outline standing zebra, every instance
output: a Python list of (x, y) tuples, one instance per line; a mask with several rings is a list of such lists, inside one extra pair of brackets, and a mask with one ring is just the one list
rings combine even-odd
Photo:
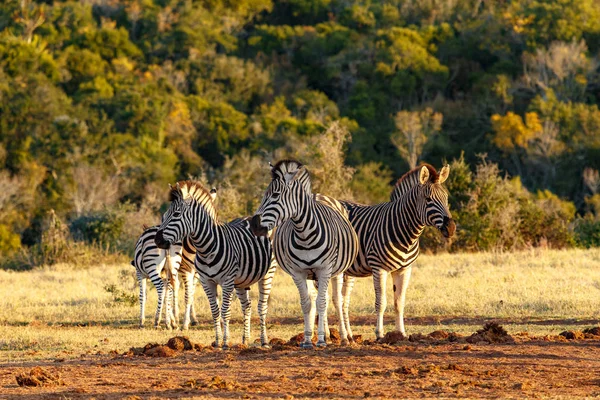
[[(273, 258), (271, 244), (268, 237), (257, 238), (251, 233), (249, 220), (240, 218), (228, 223), (219, 223), (212, 196), (197, 182), (183, 180), (170, 189), (171, 205), (163, 216), (163, 221), (154, 239), (158, 247), (166, 249), (186, 236), (190, 238), (196, 250), (195, 267), (210, 304), (216, 336), (215, 344), (217, 348), (221, 339), (221, 318), (223, 322), (223, 348), (228, 349), (230, 310), (230, 305), (234, 288), (241, 303), (244, 316), (244, 331), (242, 341), (245, 345), (250, 339), (251, 302), (248, 291), (253, 283), (259, 283), (259, 295), (258, 310), (261, 327), (261, 344), (267, 346), (266, 318), (269, 296), (276, 265)], [(220, 311), (217, 296), (217, 285), (222, 286), (222, 305)]]
[[(161, 275), (165, 270), (166, 252), (158, 248), (154, 241), (158, 226), (154, 226), (145, 229), (136, 244), (134, 259), (130, 262), (136, 269), (136, 274), (140, 290), (139, 296), (140, 306), (140, 328), (144, 326), (147, 285), (147, 278), (151, 281), (157, 290), (158, 302), (155, 318), (155, 327), (159, 327), (165, 296), (168, 304), (174, 296), (175, 308), (175, 315), (179, 314), (177, 301), (178, 297), (178, 286), (177, 274), (181, 273), (185, 288), (185, 300), (186, 308), (183, 329), (187, 329), (191, 319), (195, 325), (197, 321), (193, 303), (194, 279), (193, 259), (195, 254), (195, 250), (189, 241), (179, 242), (169, 249), (171, 256), (172, 269), (176, 279), (175, 293), (165, 293), (166, 284)], [(167, 318), (167, 328), (175, 327), (176, 317), (171, 324), (171, 318)]]
[(387, 301), (385, 292), (387, 276), (391, 271), (394, 282), (394, 303), (396, 314), (396, 330), (406, 335), (404, 324), (404, 309), (406, 292), (410, 278), (412, 264), (419, 255), (419, 238), (426, 225), (437, 227), (446, 238), (453, 236), (456, 227), (448, 207), (448, 194), (442, 185), (449, 175), (450, 170), (449, 166), (443, 167), (439, 174), (432, 165), (426, 164), (408, 172), (398, 180), (389, 202), (371, 206), (362, 205), (347, 201), (340, 202), (348, 209), (350, 222), (358, 234), (360, 246), (358, 257), (345, 274), (343, 291), (344, 299), (343, 308), (348, 334), (352, 336), (348, 318), (350, 296), (356, 277), (364, 277), (372, 275), (376, 298), (375, 307), (378, 318), (375, 331), (378, 340), (384, 336), (383, 319)]
[(347, 343), (347, 337), (342, 309), (342, 273), (353, 263), (358, 251), (358, 242), (356, 233), (345, 215), (331, 207), (316, 201), (315, 197), (312, 193), (310, 177), (306, 167), (294, 160), (282, 160), (271, 168), (272, 180), (265, 193), (258, 211), (252, 219), (252, 231), (258, 235), (265, 235), (271, 230), (277, 227), (274, 235), (273, 244), (277, 262), (293, 279), (299, 291), (304, 320), (304, 338), (303, 348), (312, 348), (313, 327), (315, 320), (314, 290), (306, 280), (318, 280), (316, 304), (319, 316), (317, 346), (326, 347), (325, 326), (327, 307), (327, 292), (330, 279), (334, 280), (334, 301), (340, 320), (340, 332), (343, 344)]

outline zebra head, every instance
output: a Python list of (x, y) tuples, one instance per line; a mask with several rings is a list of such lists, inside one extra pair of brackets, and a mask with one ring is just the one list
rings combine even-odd
[(251, 220), (251, 228), (253, 233), (258, 236), (267, 236), (268, 232), (285, 221), (296, 216), (303, 198), (311, 194), (311, 186), (310, 177), (304, 165), (294, 160), (283, 160), (278, 162), (275, 166), (271, 166), (271, 170), (272, 180), (263, 196), (261, 203), (256, 213)]
[(425, 165), (420, 168), (419, 177), (419, 185), (414, 188), (418, 194), (417, 200), (423, 207), (418, 207), (423, 213), (421, 220), (427, 225), (434, 226), (440, 230), (444, 237), (449, 238), (453, 236), (456, 229), (456, 225), (449, 210), (448, 201), (448, 194), (442, 185), (448, 177), (450, 170), (449, 165), (444, 166), (439, 174), (431, 167)]
[(189, 235), (197, 233), (195, 227), (197, 220), (196, 216), (198, 208), (202, 208), (209, 214), (212, 219), (216, 218), (213, 202), (216, 197), (216, 189), (214, 188), (209, 192), (204, 189), (200, 183), (189, 181), (184, 181), (176, 183), (175, 187), (170, 185), (169, 199), (171, 203), (169, 209), (163, 214), (161, 224), (155, 236), (155, 244), (162, 249), (168, 249), (172, 243), (180, 242)]

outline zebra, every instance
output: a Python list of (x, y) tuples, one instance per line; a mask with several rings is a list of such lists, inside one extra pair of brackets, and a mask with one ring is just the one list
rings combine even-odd
[[(136, 242), (134, 257), (130, 264), (135, 267), (139, 288), (140, 315), (139, 326), (143, 328), (145, 321), (145, 308), (147, 289), (147, 279), (151, 281), (157, 290), (158, 302), (154, 326), (159, 327), (165, 296), (168, 304), (174, 296), (175, 308), (175, 315), (179, 314), (177, 301), (178, 297), (179, 281), (175, 279), (174, 293), (165, 293), (165, 282), (161, 276), (165, 269), (167, 252), (158, 248), (154, 241), (158, 226), (144, 227), (144, 231)], [(179, 272), (184, 282), (186, 308), (183, 329), (188, 329), (191, 320), (193, 324), (198, 324), (193, 303), (194, 279), (193, 259), (195, 251), (189, 240), (175, 244), (170, 250), (172, 273), (176, 279)], [(171, 319), (167, 313), (167, 328), (175, 328), (177, 319)]]
[[(219, 347), (221, 336), (221, 318), (223, 322), (222, 349), (228, 349), (229, 333), (230, 305), (234, 288), (241, 303), (244, 316), (243, 344), (249, 343), (250, 333), (251, 302), (249, 295), (250, 286), (258, 282), (259, 286), (258, 310), (261, 328), (261, 343), (264, 348), (268, 346), (266, 319), (268, 300), (276, 267), (273, 256), (271, 243), (268, 237), (259, 238), (251, 233), (249, 218), (239, 218), (227, 223), (219, 223), (212, 196), (199, 182), (189, 181), (179, 181), (169, 192), (170, 207), (165, 213), (155, 239), (156, 244), (159, 248), (166, 249), (186, 236), (190, 238), (196, 250), (195, 268), (200, 277), (200, 281), (209, 301), (215, 330), (215, 347)], [(217, 296), (217, 284), (222, 287), (222, 303), (220, 311)]]
[(326, 319), (329, 280), (333, 279), (333, 300), (340, 319), (340, 332), (343, 344), (348, 344), (342, 310), (342, 273), (353, 263), (358, 251), (358, 241), (357, 236), (346, 215), (337, 211), (344, 208), (339, 206), (338, 210), (317, 201), (312, 193), (309, 172), (303, 164), (294, 160), (283, 160), (271, 167), (272, 180), (263, 196), (261, 203), (251, 222), (253, 232), (257, 235), (267, 235), (268, 231), (275, 229), (273, 243), (276, 259), (281, 268), (291, 276), (299, 291), (304, 320), (304, 341), (301, 346), (305, 348), (313, 348), (312, 342), (313, 328), (315, 320), (315, 290), (306, 280), (318, 280), (316, 306), (318, 313), (318, 347), (325, 347)]
[[(375, 331), (376, 337), (380, 339), (384, 337), (383, 318), (387, 302), (385, 292), (387, 276), (391, 271), (394, 282), (394, 303), (396, 314), (396, 322), (395, 329), (406, 336), (404, 321), (404, 310), (406, 293), (411, 274), (411, 267), (419, 253), (419, 238), (426, 225), (437, 227), (446, 238), (452, 237), (456, 230), (456, 226), (448, 207), (448, 194), (442, 185), (448, 177), (450, 170), (448, 165), (444, 166), (439, 173), (430, 164), (425, 164), (408, 172), (397, 181), (389, 202), (371, 206), (358, 204), (348, 201), (340, 201), (348, 211), (350, 220), (358, 235), (360, 246), (359, 253), (351, 267), (345, 272), (343, 290), (343, 309), (349, 337), (353, 337), (348, 318), (351, 291), (357, 277), (373, 276), (373, 281), (375, 292), (375, 309), (378, 316)], [(329, 199), (319, 199), (324, 202)]]

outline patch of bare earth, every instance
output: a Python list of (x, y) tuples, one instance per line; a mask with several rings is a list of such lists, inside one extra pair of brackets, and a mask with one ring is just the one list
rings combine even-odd
[[(325, 349), (303, 350), (288, 341), (273, 339), (271, 349), (241, 346), (225, 351), (195, 345), (184, 338), (169, 341), (166, 345), (153, 344), (117, 355), (82, 355), (80, 359), (62, 361), (58, 367), (53, 360), (15, 364), (0, 364), (0, 392), (3, 398), (37, 399), (42, 398), (83, 398), (96, 397), (105, 399), (198, 397), (231, 398), (354, 398), (443, 397), (512, 398), (558, 396), (600, 396), (600, 330), (586, 332), (571, 339), (560, 335), (533, 337), (524, 333), (509, 335), (498, 325), (489, 325), (470, 336), (464, 337), (444, 331), (412, 335), (408, 338), (394, 338), (393, 344), (371, 342), (367, 345), (329, 346)], [(15, 377), (37, 367), (60, 379), (65, 385), (21, 387)], [(150, 353), (160, 346), (170, 349), (167, 356), (157, 357)]]

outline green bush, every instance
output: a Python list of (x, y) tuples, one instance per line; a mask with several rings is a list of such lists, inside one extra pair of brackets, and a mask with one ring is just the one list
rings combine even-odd
[(589, 248), (592, 247), (596, 247), (600, 246), (600, 220), (594, 218), (592, 215), (589, 214), (582, 218), (578, 218), (575, 220), (574, 227), (575, 239), (578, 246)]

